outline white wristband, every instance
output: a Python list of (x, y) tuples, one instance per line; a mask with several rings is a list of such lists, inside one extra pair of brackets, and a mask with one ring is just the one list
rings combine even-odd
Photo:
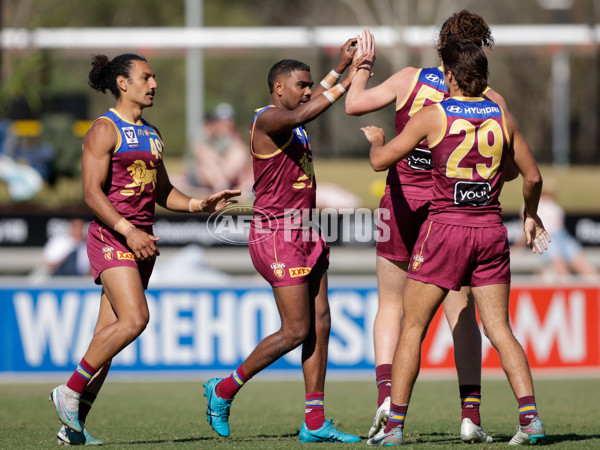
[[(194, 213), (192, 212), (201, 212), (203, 211), (202, 200), (201, 200), (194, 198), (190, 198), (189, 205), (188, 203), (188, 208), (189, 212)], [(193, 202), (196, 201), (198, 202), (198, 210), (196, 211), (193, 208)]]
[(323, 94), (330, 102), (331, 103), (333, 104), (336, 100), (328, 91), (324, 91)]
[(332, 104), (336, 101), (341, 97), (342, 97), (346, 90), (346, 89), (339, 83), (330, 89), (323, 92), (323, 94)]
[(338, 74), (335, 70), (331, 70), (324, 78), (325, 79), (321, 80), (320, 85), (324, 87), (325, 89), (329, 89), (333, 87), (334, 84), (331, 84), (337, 82), (341, 76), (341, 74)]

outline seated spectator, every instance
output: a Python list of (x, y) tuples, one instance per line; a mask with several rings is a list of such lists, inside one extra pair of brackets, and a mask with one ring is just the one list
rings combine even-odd
[(12, 123), (8, 120), (0, 119), (0, 182), (5, 183), (8, 189), (8, 193), (12, 201), (26, 201), (33, 197), (43, 186), (43, 179), (39, 172), (32, 167), (26, 162), (23, 163), (15, 159), (18, 145), (18, 140), (13, 131)]
[(559, 275), (568, 275), (572, 274), (585, 275), (598, 275), (598, 271), (590, 262), (586, 256), (581, 245), (574, 237), (570, 235), (565, 225), (565, 211), (557, 201), (556, 196), (556, 183), (552, 180), (545, 180), (543, 189), (538, 208), (538, 213), (552, 239), (552, 244), (547, 251), (542, 254), (548, 264), (548, 269), (552, 274)]
[(204, 131), (204, 139), (193, 149), (192, 156), (193, 162), (190, 175), (191, 184), (206, 189), (211, 192), (226, 189), (242, 189), (244, 195), (250, 194), (253, 181), (251, 159), (248, 144), (244, 141), (235, 126), (235, 114), (232, 106), (226, 103), (220, 103), (205, 122)]
[(74, 218), (69, 221), (69, 228), (64, 232), (57, 233), (50, 237), (43, 249), (43, 259), (48, 274), (52, 276), (79, 276), (92, 274), (86, 248), (86, 224), (82, 219)]

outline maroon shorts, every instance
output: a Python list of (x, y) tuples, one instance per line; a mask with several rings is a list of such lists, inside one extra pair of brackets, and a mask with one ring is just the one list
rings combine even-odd
[(265, 280), (274, 287), (297, 285), (306, 283), (310, 273), (318, 268), (322, 270), (327, 270), (329, 266), (329, 246), (320, 234), (311, 230), (280, 230), (256, 229), (251, 226), (249, 240), (249, 250), (251, 259), (256, 269)]
[[(96, 284), (101, 284), (100, 275), (104, 270), (114, 267), (130, 267), (138, 269), (144, 289), (147, 289), (149, 280), (155, 263), (155, 258), (143, 261), (136, 261), (134, 255), (127, 246), (125, 238), (120, 234), (94, 221), (90, 225), (88, 232), (87, 243), (87, 249), (94, 279)], [(144, 231), (151, 234), (152, 232), (152, 227), (147, 227), (137, 226)]]
[(485, 227), (470, 227), (438, 223), (428, 220), (423, 225), (413, 252), (412, 258), (407, 277), (413, 279), (448, 289), (460, 290), (461, 286), (483, 286), (497, 284), (509, 284), (511, 279), (510, 268), (510, 255), (506, 229), (504, 225)]
[(394, 188), (386, 185), (386, 190), (379, 207), (378, 227), (379, 231), (376, 246), (376, 254), (387, 259), (397, 261), (409, 261), (421, 227), (428, 215), (429, 201), (408, 199), (404, 197), (400, 187)]

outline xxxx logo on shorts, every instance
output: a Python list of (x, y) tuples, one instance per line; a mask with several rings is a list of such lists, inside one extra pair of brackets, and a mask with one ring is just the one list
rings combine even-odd
[(413, 258), (413, 263), (412, 267), (414, 271), (417, 271), (421, 266), (424, 261), (424, 258), (420, 255), (414, 255)]
[(127, 252), (117, 251), (117, 258), (120, 260), (135, 260), (135, 256), (131, 252)]
[(106, 260), (109, 261), (113, 260), (113, 254), (114, 248), (110, 246), (107, 246), (103, 248), (102, 251)]
[(298, 277), (307, 275), (311, 272), (311, 268), (309, 267), (299, 267), (297, 268), (290, 268), (289, 271), (291, 277)]
[(280, 279), (284, 278), (285, 272), (285, 264), (281, 262), (276, 262), (270, 265), (273, 270), (275, 275)]

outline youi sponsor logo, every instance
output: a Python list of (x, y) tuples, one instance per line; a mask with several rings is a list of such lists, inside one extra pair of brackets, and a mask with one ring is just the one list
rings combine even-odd
[[(274, 233), (279, 227), (279, 223), (276, 217), (269, 211), (265, 209), (255, 207), (251, 208), (241, 205), (229, 207), (211, 214), (206, 222), (206, 226), (209, 234), (215, 239), (222, 242), (233, 245), (246, 245), (249, 243), (258, 242), (272, 238)], [(250, 240), (250, 229), (253, 223), (256, 232)]]

